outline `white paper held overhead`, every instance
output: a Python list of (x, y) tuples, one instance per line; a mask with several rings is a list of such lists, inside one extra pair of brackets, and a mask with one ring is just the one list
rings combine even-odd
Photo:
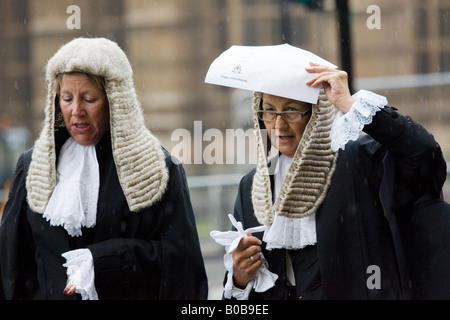
[(320, 88), (306, 85), (306, 82), (314, 78), (315, 74), (307, 72), (305, 68), (310, 66), (309, 63), (311, 62), (336, 68), (335, 65), (308, 51), (286, 44), (281, 45), (267, 46), (232, 46), (213, 61), (207, 73), (205, 80), (206, 83), (253, 91), (257, 91), (314, 104), (317, 103)]

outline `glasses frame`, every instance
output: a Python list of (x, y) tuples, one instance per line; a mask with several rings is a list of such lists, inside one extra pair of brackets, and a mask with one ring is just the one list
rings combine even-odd
[[(312, 107), (307, 110), (303, 112), (299, 111), (287, 111), (277, 112), (271, 111), (259, 110), (257, 111), (258, 115), (258, 119), (265, 122), (276, 122), (279, 115), (286, 122), (291, 123), (299, 121), (303, 119), (306, 115), (312, 111)], [(300, 119), (294, 120), (287, 120), (284, 115), (288, 113), (296, 113), (301, 115)], [(261, 118), (264, 116), (264, 113), (269, 113), (275, 115), (275, 118), (272, 120), (265, 120)]]

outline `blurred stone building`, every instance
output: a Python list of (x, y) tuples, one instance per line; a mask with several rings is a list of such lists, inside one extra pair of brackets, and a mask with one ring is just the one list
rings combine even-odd
[[(30, 128), (35, 137), (39, 132), (45, 97), (45, 84), (43, 80), (43, 69), (46, 62), (61, 45), (75, 37), (105, 37), (115, 40), (126, 52), (134, 68), (134, 76), (139, 98), (144, 108), (148, 126), (161, 140), (164, 146), (170, 151), (178, 141), (172, 141), (172, 133), (179, 127), (194, 133), (194, 121), (202, 121), (202, 133), (209, 128), (223, 130), (251, 123), (240, 109), (243, 99), (233, 102), (234, 90), (203, 84), (204, 77), (212, 60), (231, 45), (269, 45), (287, 42), (311, 51), (340, 66), (338, 25), (334, 0), (315, 1), (321, 4), (319, 9), (311, 9), (298, 1), (274, 0), (82, 0), (75, 1), (47, 0), (5, 0), (0, 3), (0, 67), (3, 72), (0, 82), (0, 114), (9, 113), (16, 123)], [(364, 87), (385, 94), (390, 102), (428, 127), (442, 144), (447, 156), (450, 156), (450, 132), (445, 128), (450, 116), (450, 111), (445, 102), (449, 101), (450, 43), (449, 0), (416, 1), (412, 0), (392, 1), (350, 0), (352, 53), (354, 90)], [(194, 174), (206, 174), (214, 172), (233, 172), (235, 167), (186, 165), (188, 172)], [(369, 29), (368, 20), (372, 15), (367, 9), (374, 4), (380, 9), (379, 29)], [(71, 29), (70, 20), (74, 17), (69, 5), (76, 5), (79, 9), (79, 29)], [(421, 78), (416, 82), (403, 76), (434, 73), (435, 77)]]

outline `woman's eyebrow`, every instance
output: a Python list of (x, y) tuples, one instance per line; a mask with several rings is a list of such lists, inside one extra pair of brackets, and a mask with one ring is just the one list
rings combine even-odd
[(303, 106), (303, 103), (300, 102), (295, 100), (289, 100), (283, 105), (295, 104), (299, 106)]

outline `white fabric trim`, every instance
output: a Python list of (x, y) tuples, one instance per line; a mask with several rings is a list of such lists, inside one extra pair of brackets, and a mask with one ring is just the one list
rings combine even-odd
[(57, 182), (43, 215), (50, 223), (53, 226), (63, 226), (71, 236), (81, 236), (81, 227), (86, 227), (90, 228), (96, 225), (96, 219), (99, 184), (99, 168), (96, 153), (95, 146), (84, 146), (77, 143), (73, 138), (69, 138), (62, 147), (60, 152), (60, 156), (57, 167)]
[(227, 276), (227, 280), (224, 286), (224, 297), (227, 299), (231, 299), (232, 297), (238, 300), (248, 300), (248, 298), (252, 288), (255, 286), (255, 281), (251, 280), (243, 290), (234, 286), (233, 275), (233, 264), (232, 253), (225, 253), (224, 258), (224, 263), (225, 267), (228, 272)]
[(62, 256), (68, 261), (62, 266), (67, 267), (68, 283), (75, 286), (77, 293), (81, 294), (83, 300), (98, 300), (98, 295), (95, 288), (95, 284), (94, 280), (95, 276), (94, 270), (93, 259), (90, 249), (77, 249), (62, 254)]
[(364, 126), (371, 123), (374, 115), (382, 108), (387, 105), (388, 101), (385, 97), (366, 90), (360, 90), (352, 96), (356, 101), (352, 106), (349, 112), (345, 114), (341, 111), (337, 113), (330, 133), (331, 141), (331, 149), (336, 152), (340, 149), (345, 149), (345, 146), (348, 141), (353, 141), (357, 140)]
[(293, 158), (287, 156), (283, 154), (281, 154), (278, 158), (277, 169), (274, 175), (274, 185), (273, 202), (275, 202), (280, 192), (281, 187), (288, 171), (291, 165)]
[(267, 244), (266, 249), (269, 250), (281, 248), (292, 250), (303, 248), (308, 245), (313, 245), (317, 242), (316, 235), (315, 213), (309, 216), (301, 218), (289, 218), (284, 216), (280, 216), (275, 213), (273, 222), (264, 233), (263, 239)]
[[(267, 243), (267, 249), (281, 248), (294, 249), (302, 248), (307, 245), (316, 244), (315, 214), (301, 218), (290, 218), (283, 216), (279, 216), (275, 214), (273, 223), (266, 230), (262, 239)], [(288, 171), (292, 163), (292, 158), (285, 155), (281, 154), (278, 160), (279, 169), (274, 176), (274, 197), (273, 201), (275, 202), (279, 194), (282, 185)]]

